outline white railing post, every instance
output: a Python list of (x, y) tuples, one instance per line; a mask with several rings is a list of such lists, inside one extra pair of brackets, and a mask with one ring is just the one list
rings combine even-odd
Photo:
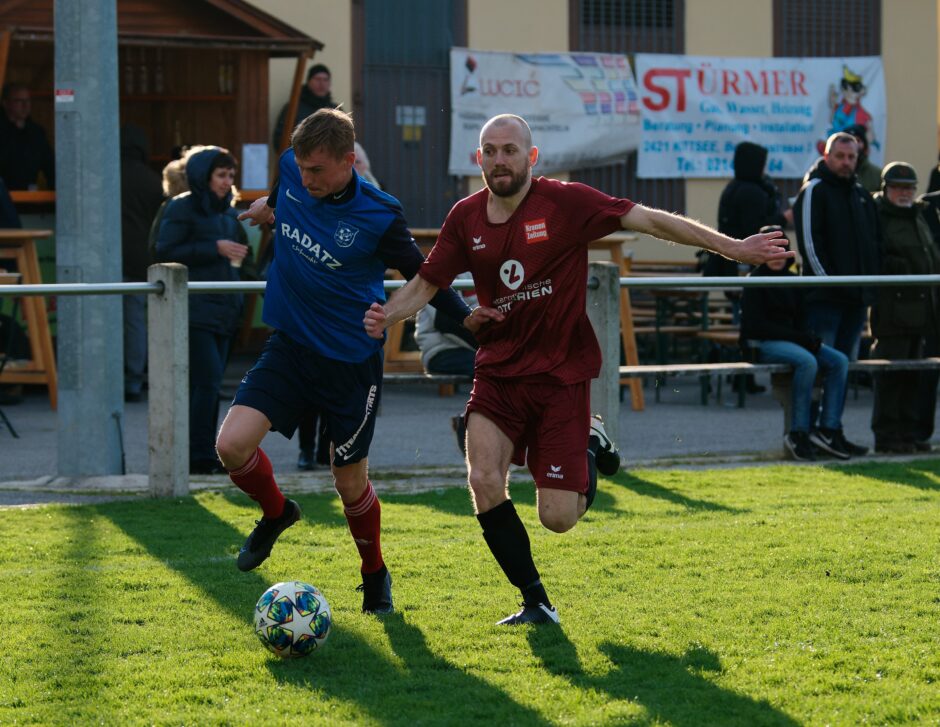
[(151, 295), (148, 302), (149, 462), (149, 492), (153, 497), (184, 496), (189, 493), (189, 404), (188, 269), (183, 265), (171, 263), (151, 266), (148, 270), (148, 282), (164, 284), (163, 295)]
[[(620, 319), (619, 299), (620, 291), (618, 267), (610, 262), (590, 262), (588, 275), (589, 285), (587, 293), (587, 311), (599, 343), (603, 359), (600, 375), (591, 382), (591, 411), (603, 416), (606, 431), (614, 442), (618, 442), (619, 428), (619, 411)], [(591, 280), (597, 280), (597, 287), (592, 289)]]

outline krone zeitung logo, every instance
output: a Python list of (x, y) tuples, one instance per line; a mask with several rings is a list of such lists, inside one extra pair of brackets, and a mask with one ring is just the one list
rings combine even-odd
[(511, 259), (504, 262), (500, 268), (500, 277), (503, 283), (511, 290), (515, 290), (519, 288), (524, 279), (524, 270), (522, 264), (516, 260)]

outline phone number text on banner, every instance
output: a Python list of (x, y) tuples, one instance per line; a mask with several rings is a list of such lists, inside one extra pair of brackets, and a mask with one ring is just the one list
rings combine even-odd
[(637, 53), (636, 62), (642, 117), (637, 176), (643, 178), (732, 177), (734, 147), (743, 140), (757, 143), (769, 149), (767, 173), (778, 178), (801, 178), (810, 164), (819, 156), (826, 137), (856, 124), (865, 128), (873, 163), (882, 164), (881, 144), (886, 132), (884, 75), (880, 57), (822, 58), (731, 58)]

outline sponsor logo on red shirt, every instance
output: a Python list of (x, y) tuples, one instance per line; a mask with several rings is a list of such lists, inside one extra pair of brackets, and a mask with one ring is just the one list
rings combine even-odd
[(527, 245), (544, 241), (549, 239), (547, 228), (546, 220), (542, 218), (536, 220), (526, 221), (524, 224)]

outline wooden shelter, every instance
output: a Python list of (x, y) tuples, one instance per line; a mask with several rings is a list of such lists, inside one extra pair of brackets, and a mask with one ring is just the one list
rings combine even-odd
[[(174, 146), (202, 143), (222, 145), (239, 157), (243, 143), (270, 143), (268, 116), (268, 59), (272, 57), (297, 57), (297, 67), (291, 102), (295, 110), (306, 64), (323, 44), (242, 0), (117, 0), (118, 34), (118, 76), (121, 123), (133, 123), (149, 131), (154, 166), (159, 167), (168, 160)], [(27, 86), (33, 94), (33, 117), (53, 138), (54, 37), (53, 0), (8, 0), (0, 4), (0, 83), (15, 81)]]

